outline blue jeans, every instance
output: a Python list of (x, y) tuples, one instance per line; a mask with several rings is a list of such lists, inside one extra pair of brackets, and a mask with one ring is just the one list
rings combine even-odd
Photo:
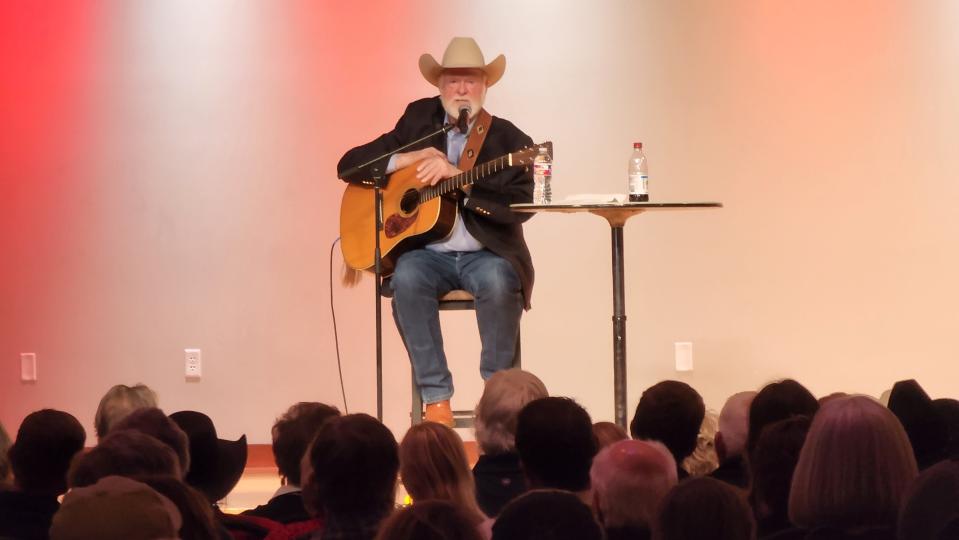
[(524, 303), (519, 278), (509, 262), (488, 250), (469, 252), (437, 252), (425, 249), (417, 249), (403, 254), (398, 260), (390, 283), (393, 293), (393, 316), (403, 336), (423, 401), (431, 403), (448, 399), (453, 395), (453, 383), (444, 351), (438, 311), (438, 298), (452, 290), (464, 289), (473, 295), (476, 315), (482, 348), (480, 363), (480, 373), (484, 380), (497, 371), (511, 367)]

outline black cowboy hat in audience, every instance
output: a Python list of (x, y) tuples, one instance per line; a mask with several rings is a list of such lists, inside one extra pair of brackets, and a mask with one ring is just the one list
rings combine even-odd
[(953, 459), (959, 459), (959, 400), (948, 398), (933, 399), (933, 405), (940, 414), (947, 427), (948, 441), (946, 447), (946, 457)]
[(945, 458), (948, 435), (946, 424), (930, 397), (915, 380), (903, 380), (895, 383), (891, 391), (888, 407), (902, 423), (912, 446), (919, 469), (924, 469)]
[(235, 441), (219, 439), (212, 421), (207, 415), (194, 411), (180, 411), (170, 415), (171, 419), (186, 433), (189, 439), (190, 459), (191, 465), (185, 479), (188, 484), (201, 491), (212, 504), (221, 500), (235, 487), (243, 473), (247, 458), (247, 443), (245, 434)]

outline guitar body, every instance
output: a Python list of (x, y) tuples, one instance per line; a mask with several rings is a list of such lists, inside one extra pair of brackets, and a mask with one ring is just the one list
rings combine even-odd
[[(381, 268), (383, 276), (389, 276), (393, 273), (397, 260), (403, 253), (449, 236), (455, 221), (457, 205), (451, 197), (437, 197), (422, 202), (418, 201), (418, 193), (425, 186), (416, 176), (416, 164), (391, 173), (386, 189), (382, 189), (384, 230), (380, 232)], [(356, 270), (374, 271), (375, 259), (374, 190), (370, 187), (354, 184), (348, 184), (342, 198), (340, 220), (341, 247), (346, 264)]]

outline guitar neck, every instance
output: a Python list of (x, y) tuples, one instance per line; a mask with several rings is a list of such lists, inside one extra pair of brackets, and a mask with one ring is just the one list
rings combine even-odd
[(433, 186), (430, 186), (420, 190), (420, 200), (425, 201), (451, 193), (455, 190), (474, 183), (490, 175), (503, 170), (511, 165), (513, 155), (509, 154), (481, 164), (469, 170), (442, 181)]

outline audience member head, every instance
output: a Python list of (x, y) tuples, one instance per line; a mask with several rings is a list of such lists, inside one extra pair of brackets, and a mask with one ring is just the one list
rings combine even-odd
[(716, 411), (706, 410), (697, 438), (696, 446), (692, 454), (686, 457), (681, 466), (685, 470), (692, 476), (705, 476), (719, 467), (719, 459), (715, 449), (715, 438), (718, 424)]
[(71, 488), (91, 486), (102, 478), (109, 476), (120, 476), (127, 477), (157, 475), (170, 475), (178, 478), (182, 475), (176, 453), (167, 445), (155, 438), (135, 430), (115, 430), (101, 440), (98, 445), (87, 452), (77, 456), (69, 470), (69, 484)]
[(829, 527), (845, 531), (893, 527), (904, 493), (917, 474), (916, 462), (906, 432), (893, 413), (873, 399), (865, 396), (850, 396), (829, 401), (814, 417), (795, 470), (789, 498), (789, 516), (792, 523), (801, 528)]
[(101, 399), (94, 417), (94, 424), (97, 437), (101, 438), (107, 435), (114, 424), (136, 409), (143, 407), (158, 407), (158, 401), (156, 393), (145, 385), (139, 383), (132, 387), (121, 384), (116, 385), (109, 389)]
[(8, 455), (8, 451), (11, 445), (11, 441), (6, 431), (0, 422), (0, 489), (4, 488), (12, 483), (12, 475)]
[(393, 505), (399, 464), (397, 443), (391, 432), (380, 422), (366, 414), (353, 414), (330, 419), (320, 428), (307, 453), (310, 473), (302, 479), (304, 500), (314, 513), (337, 518), (366, 517), (386, 517)]
[(519, 412), (528, 402), (548, 396), (547, 389), (541, 380), (532, 373), (516, 368), (495, 372), (485, 383), (484, 390), (475, 410), (475, 439), (481, 451), (486, 454), (501, 454), (515, 451), (515, 439), (517, 416)]
[(620, 441), (629, 439), (628, 433), (622, 427), (612, 422), (605, 421), (594, 423), (592, 427), (593, 434), (597, 441), (598, 449), (602, 449), (615, 443)]
[(50, 540), (85, 540), (93, 538), (100, 540), (153, 540), (179, 538), (178, 533), (182, 524), (182, 519), (175, 505), (167, 498), (143, 483), (119, 476), (108, 476), (87, 487), (74, 488), (66, 495), (60, 508), (54, 516), (50, 531)]
[(492, 540), (602, 540), (603, 531), (590, 509), (576, 495), (566, 491), (552, 490), (533, 490), (518, 497), (512, 501), (503, 509), (492, 528)]
[(301, 486), (300, 464), (309, 444), (321, 426), (328, 420), (334, 417), (340, 416), (340, 412), (336, 407), (316, 402), (300, 402), (290, 407), (281, 417), (277, 419), (272, 428), (272, 449), (279, 472), (289, 485)]
[(204, 495), (181, 480), (172, 476), (146, 476), (133, 478), (147, 485), (171, 501), (177, 507), (182, 519), (182, 526), (179, 531), (178, 540), (207, 540), (217, 538), (218, 534), (217, 523), (210, 505)]
[[(959, 461), (946, 460), (930, 467), (921, 473), (906, 492), (899, 516), (898, 526), (899, 538), (905, 540), (934, 540), (940, 538), (948, 525), (959, 517)], [(953, 539), (958, 537), (949, 536)]]
[(677, 468), (672, 455), (664, 445), (656, 441), (622, 440), (601, 450), (594, 458), (590, 473), (594, 507), (602, 523), (607, 529), (625, 527), (651, 529), (657, 510), (662, 499), (677, 482)]
[(948, 435), (945, 450), (946, 457), (953, 459), (959, 459), (959, 400), (946, 398), (933, 400), (933, 404), (942, 419), (946, 425)]
[(837, 391), (823, 396), (818, 399), (819, 406), (822, 407), (826, 403), (834, 399), (847, 396), (851, 394), (845, 392)]
[(67, 491), (67, 474), (72, 458), (82, 450), (86, 439), (85, 431), (77, 419), (69, 413), (52, 409), (43, 409), (30, 414), (23, 420), (18, 431), (16, 440), (7, 452), (16, 487), (24, 492), (46, 495), (59, 495)]
[(751, 510), (741, 491), (726, 483), (709, 477), (689, 479), (679, 484), (668, 493), (663, 501), (659, 517), (655, 526), (653, 538), (657, 540), (752, 540), (755, 536), (755, 526)]
[(149, 435), (169, 446), (177, 454), (181, 472), (186, 474), (190, 467), (189, 440), (186, 433), (174, 422), (159, 409), (154, 407), (143, 407), (132, 412), (115, 424), (112, 430), (116, 431), (130, 429)]
[(700, 395), (688, 384), (678, 381), (666, 380), (652, 386), (644, 391), (636, 408), (630, 427), (631, 436), (636, 439), (655, 440), (662, 442), (671, 452), (678, 465), (695, 450), (699, 432), (705, 413), (704, 403)]
[(589, 472), (592, 460), (597, 451), (597, 444), (592, 432), (592, 424), (588, 413), (572, 399), (557, 397), (546, 397), (529, 402), (519, 413), (516, 432), (516, 447), (531, 488), (553, 488), (574, 491), (582, 491), (589, 488)]
[(781, 381), (768, 384), (758, 392), (750, 404), (749, 413), (748, 435), (746, 446), (746, 452), (749, 457), (763, 428), (768, 424), (794, 416), (801, 415), (812, 418), (819, 408), (819, 403), (809, 390), (793, 379), (786, 379)]
[(179, 411), (169, 416), (188, 436), (191, 467), (184, 480), (205, 495), (210, 503), (215, 503), (223, 499), (239, 481), (246, 464), (247, 454), (247, 444), (245, 434), (235, 441), (219, 439), (213, 421), (205, 414), (195, 411)]
[(449, 501), (465, 511), (476, 526), (486, 518), (476, 501), (474, 481), (462, 441), (453, 429), (434, 422), (426, 422), (410, 427), (399, 446), (400, 476), (407, 491), (414, 501), (439, 500)]
[(899, 515), (899, 538), (906, 540), (920, 540), (955, 539), (959, 536), (946, 536), (952, 530), (949, 526), (959, 520), (959, 461), (947, 460), (938, 463), (921, 472), (907, 491)]
[(945, 458), (948, 439), (948, 429), (944, 420), (928, 395), (915, 380), (903, 380), (895, 383), (891, 391), (888, 406), (901, 423), (911, 443), (918, 466), (921, 470)]
[(812, 420), (805, 416), (794, 416), (768, 425), (762, 431), (756, 444), (750, 464), (752, 479), (749, 497), (756, 519), (759, 534), (764, 536), (776, 531), (789, 528), (788, 509), (789, 495), (794, 471)]
[(460, 507), (448, 501), (434, 500), (425, 500), (398, 510), (381, 525), (375, 540), (481, 540), (482, 536), (472, 518)]
[(749, 426), (749, 413), (750, 405), (758, 392), (752, 391), (745, 391), (734, 394), (727, 399), (720, 413), (718, 421), (718, 430), (715, 437), (715, 445), (717, 456), (721, 462), (744, 455)]

